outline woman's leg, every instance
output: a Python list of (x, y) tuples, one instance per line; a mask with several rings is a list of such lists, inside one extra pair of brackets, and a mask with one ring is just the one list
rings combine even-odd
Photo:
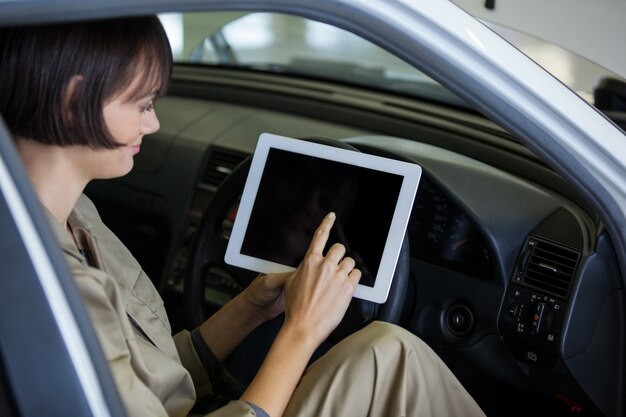
[(462, 417), (484, 416), (482, 411), (456, 378), (436, 354), (422, 341), (400, 327), (380, 322), (375, 322), (345, 339), (307, 369), (288, 406), (285, 415), (302, 417), (373, 416), (389, 417), (402, 416)]

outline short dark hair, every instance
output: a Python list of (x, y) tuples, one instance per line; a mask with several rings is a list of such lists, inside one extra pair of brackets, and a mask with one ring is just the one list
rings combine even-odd
[[(95, 149), (118, 147), (106, 127), (103, 116), (103, 108), (106, 101), (129, 87), (139, 71), (142, 78), (130, 95), (129, 99), (140, 98), (154, 91), (158, 97), (167, 89), (172, 67), (172, 57), (168, 39), (158, 17), (152, 16), (26, 27), (0, 29), (0, 112), (14, 136), (32, 139), (47, 144), (63, 146), (76, 145), (86, 145)], [(76, 76), (81, 76), (69, 95), (70, 81)]]

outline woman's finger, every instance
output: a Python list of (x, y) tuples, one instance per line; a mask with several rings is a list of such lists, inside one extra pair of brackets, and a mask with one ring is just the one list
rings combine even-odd
[(334, 243), (328, 251), (326, 255), (326, 258), (335, 264), (339, 264), (346, 252), (346, 249), (344, 245), (339, 243)]
[(359, 282), (361, 278), (362, 274), (360, 270), (355, 268), (348, 274), (348, 280), (354, 285), (354, 289)]
[(353, 270), (356, 264), (355, 260), (350, 257), (346, 257), (340, 262), (339, 267), (340, 271), (347, 275)]
[(314, 253), (322, 255), (325, 246), (327, 242), (328, 238), (336, 217), (334, 212), (331, 212), (325, 216), (320, 225), (315, 232), (308, 251), (310, 253)]

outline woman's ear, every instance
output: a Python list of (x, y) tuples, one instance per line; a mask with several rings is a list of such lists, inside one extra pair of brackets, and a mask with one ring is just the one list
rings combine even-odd
[(74, 116), (77, 110), (77, 101), (76, 94), (80, 84), (83, 82), (84, 78), (82, 75), (74, 75), (67, 84), (63, 92), (61, 113), (62, 111), (62, 117), (66, 119), (71, 125), (74, 121)]

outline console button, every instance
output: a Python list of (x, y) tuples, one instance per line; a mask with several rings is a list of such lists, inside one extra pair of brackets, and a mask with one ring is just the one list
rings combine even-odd
[(545, 326), (547, 311), (546, 313), (547, 308), (547, 304), (543, 302), (539, 302), (535, 304), (535, 305), (531, 313), (531, 331), (534, 333), (540, 333), (544, 330)]
[(515, 302), (513, 302), (509, 304), (508, 310), (508, 314), (510, 318), (515, 319), (519, 318), (521, 315), (522, 310), (522, 306)]

